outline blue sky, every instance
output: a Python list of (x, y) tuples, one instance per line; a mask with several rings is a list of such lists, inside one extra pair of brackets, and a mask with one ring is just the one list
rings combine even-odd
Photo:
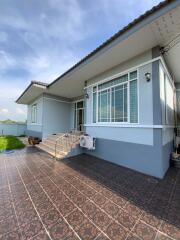
[(85, 0), (1, 0), (0, 15), (0, 120), (10, 118), (14, 120), (26, 120), (26, 107), (13, 103), (32, 80), (37, 80), (45, 82), (50, 82), (99, 45), (108, 38), (141, 14), (160, 2), (159, 0), (95, 0), (93, 1)]

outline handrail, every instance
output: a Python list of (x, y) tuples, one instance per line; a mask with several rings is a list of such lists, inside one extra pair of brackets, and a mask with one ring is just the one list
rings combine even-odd
[(55, 157), (56, 159), (57, 149), (57, 142), (60, 141), (58, 140), (62, 138), (67, 134), (64, 134), (60, 136), (56, 139), (55, 146)]
[[(74, 137), (78, 136), (78, 134), (80, 139), (81, 132), (76, 129), (72, 129), (69, 133), (66, 133), (60, 136), (56, 139), (55, 146), (55, 158), (57, 158), (57, 145), (60, 140), (66, 139), (65, 146), (66, 144), (66, 150), (67, 148), (68, 143), (67, 139), (69, 137), (71, 136), (72, 138), (70, 146), (71, 150), (73, 145), (76, 141), (77, 141), (75, 137), (75, 141), (74, 138)], [(62, 142), (62, 147), (64, 147), (63, 143)], [(67, 138), (63, 138), (66, 137), (67, 137)]]

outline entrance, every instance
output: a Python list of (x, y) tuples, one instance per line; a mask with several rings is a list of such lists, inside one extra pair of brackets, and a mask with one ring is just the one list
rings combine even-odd
[(79, 101), (75, 102), (75, 115), (74, 122), (75, 120), (74, 126), (75, 124), (75, 129), (79, 131), (83, 131), (84, 125), (83, 127), (84, 123), (84, 101), (80, 100), (82, 101)]

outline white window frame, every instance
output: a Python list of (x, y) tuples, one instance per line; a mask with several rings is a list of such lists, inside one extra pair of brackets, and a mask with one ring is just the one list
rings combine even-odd
[[(83, 99), (81, 99), (73, 102), (74, 104), (74, 129), (77, 129), (77, 121), (78, 119), (77, 114), (77, 110), (83, 110), (83, 114), (85, 114), (85, 110), (84, 112), (85, 106), (85, 100)], [(81, 108), (77, 108), (77, 103), (79, 102), (83, 102), (83, 107)], [(84, 120), (83, 126), (85, 122), (85, 116), (83, 116), (83, 122)]]
[(32, 124), (36, 124), (37, 122), (37, 104), (33, 104), (31, 107), (31, 122)]
[[(139, 124), (139, 70), (138, 68), (136, 69), (131, 69), (131, 71), (129, 71), (121, 73), (118, 74), (118, 77), (128, 74), (128, 80), (124, 82), (99, 90), (98, 87), (98, 86), (102, 84), (113, 80), (117, 78), (117, 75), (116, 77), (108, 78), (108, 80), (99, 82), (100, 83), (94, 84), (92, 85), (92, 97), (94, 92), (93, 89), (95, 86), (96, 88), (96, 121), (94, 124), (92, 115), (92, 124), (95, 125), (101, 124), (112, 125), (123, 125), (130, 124), (135, 125)], [(123, 84), (127, 84), (127, 121), (125, 122), (112, 122), (111, 119), (111, 107), (110, 108), (110, 121), (108, 122), (102, 122), (98, 121), (99, 105), (98, 100), (99, 92), (109, 89), (110, 89), (110, 107), (111, 105), (112, 99), (112, 93), (111, 95), (112, 89), (113, 88), (121, 85), (125, 85)], [(137, 116), (137, 122), (135, 123), (131, 123), (130, 120), (130, 82), (136, 80), (137, 80), (137, 105), (138, 109)], [(135, 70), (137, 73), (137, 78), (131, 79), (130, 78), (130, 73), (134, 72)], [(94, 105), (93, 100), (93, 96), (92, 99), (92, 110)], [(93, 110), (92, 113), (93, 115)]]

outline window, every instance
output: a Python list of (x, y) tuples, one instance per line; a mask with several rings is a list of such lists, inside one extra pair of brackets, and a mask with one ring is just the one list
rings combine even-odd
[(174, 95), (173, 91), (173, 87), (171, 83), (169, 78), (167, 76), (166, 74), (165, 79), (165, 88), (166, 104), (165, 114), (166, 124), (171, 125), (175, 124), (174, 123), (174, 106), (173, 99)]
[(138, 103), (137, 80), (137, 70), (129, 73), (99, 85), (93, 87), (93, 123), (100, 122), (121, 122), (121, 123), (125, 122), (138, 123)]
[(37, 123), (37, 104), (33, 104), (35, 105), (32, 105), (31, 114), (31, 122), (33, 123)]
[(80, 100), (82, 101), (78, 101), (74, 103), (74, 128), (80, 131), (84, 130), (83, 129), (84, 119), (84, 101)]
[(161, 63), (160, 66), (160, 94), (162, 110), (162, 124), (173, 125), (174, 125), (174, 89), (173, 84), (167, 73)]

